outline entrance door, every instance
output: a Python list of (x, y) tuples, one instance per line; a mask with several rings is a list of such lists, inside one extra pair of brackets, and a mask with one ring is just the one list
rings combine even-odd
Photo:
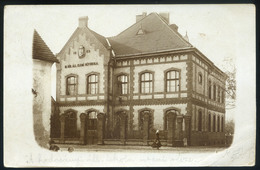
[(97, 112), (93, 111), (88, 114), (86, 124), (87, 122), (86, 131), (86, 140), (88, 145), (92, 145), (97, 144)]

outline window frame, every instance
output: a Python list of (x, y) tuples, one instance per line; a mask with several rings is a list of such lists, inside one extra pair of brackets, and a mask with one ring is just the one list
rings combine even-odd
[[(139, 73), (139, 90), (140, 94), (152, 94), (154, 91), (154, 72), (149, 70), (145, 70)], [(146, 74), (147, 73), (151, 74), (152, 80), (144, 81), (142, 81), (142, 75)], [(148, 82), (149, 84), (149, 92), (143, 92), (142, 83), (146, 83)], [(150, 74), (149, 77), (150, 79)], [(150, 84), (151, 82), (151, 86)]]
[[(116, 75), (117, 86), (117, 90), (116, 88), (117, 92), (120, 90), (120, 93), (117, 94), (124, 96), (122, 95), (128, 95), (129, 93), (129, 78), (128, 74), (124, 73), (120, 73), (122, 74)], [(121, 77), (124, 76), (126, 77), (126, 82), (121, 82), (119, 81), (119, 77)], [(126, 85), (126, 88), (124, 88), (126, 91), (126, 93), (123, 93), (123, 87), (121, 86)]]
[(198, 82), (201, 86), (203, 81), (202, 73), (200, 71), (198, 74)]
[[(180, 69), (172, 68), (170, 69), (168, 69), (164, 71), (164, 83), (165, 81), (164, 91), (167, 93), (173, 93), (180, 92), (181, 90), (181, 71)], [(168, 82), (175, 82), (175, 91), (168, 91)], [(167, 75), (171, 73), (169, 72), (174, 72), (175, 76), (175, 78), (168, 78), (170, 79), (166, 78), (169, 76)], [(178, 78), (176, 78), (176, 74), (178, 74)]]
[[(74, 96), (78, 94), (78, 75), (74, 74), (70, 74), (66, 76), (65, 77), (66, 85), (66, 89), (65, 94), (68, 96)], [(74, 94), (69, 94), (69, 87), (68, 86), (70, 85), (74, 85)], [(74, 84), (68, 84), (68, 79), (72, 77), (74, 77), (74, 79), (76, 79)]]
[(211, 99), (212, 99), (212, 84), (211, 80), (209, 80), (208, 85), (208, 98)]
[[(87, 74), (86, 75), (86, 94), (89, 95), (98, 95), (99, 93), (100, 78), (100, 74), (97, 72), (92, 72)], [(92, 87), (89, 85), (94, 84), (96, 85), (96, 93), (92, 94), (89, 92), (91, 92), (91, 88), (90, 90), (88, 89)], [(98, 77), (94, 79), (96, 79), (96, 82), (89, 82), (89, 77), (91, 76), (94, 75)]]

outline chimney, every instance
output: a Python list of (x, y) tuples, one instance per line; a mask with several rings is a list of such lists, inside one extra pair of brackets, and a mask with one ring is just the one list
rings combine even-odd
[(170, 28), (176, 31), (178, 31), (178, 26), (176, 24), (172, 24), (171, 23)]
[(88, 16), (84, 16), (86, 17), (80, 17), (79, 20), (78, 26), (79, 28), (88, 27)]
[(136, 15), (136, 22), (140, 21), (141, 20), (146, 17), (147, 13), (148, 12), (143, 12), (142, 15)]
[(164, 19), (167, 24), (169, 24), (169, 13), (159, 13), (160, 16)]

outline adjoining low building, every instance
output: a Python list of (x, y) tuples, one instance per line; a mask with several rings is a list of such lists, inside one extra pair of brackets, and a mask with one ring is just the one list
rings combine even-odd
[(54, 62), (58, 62), (57, 58), (54, 55), (49, 48), (45, 43), (36, 30), (34, 31), (33, 40), (32, 54), (33, 62), (33, 86), (32, 90), (33, 96), (33, 111), (34, 129), (34, 133), (36, 141), (40, 146), (47, 148), (48, 146), (50, 135), (50, 128), (51, 106), (52, 102), (51, 93), (51, 68)]
[(225, 87), (226, 75), (218, 68), (203, 54), (189, 43), (187, 34), (183, 37), (178, 31), (178, 26), (169, 22), (169, 13), (163, 13), (159, 14), (155, 13), (148, 14), (144, 13), (137, 16), (134, 24), (116, 36), (107, 38), (95, 32), (88, 27), (88, 17), (79, 17), (79, 25), (66, 44), (58, 54), (56, 97), (59, 111), (55, 112), (57, 119), (51, 123), (60, 125), (55, 128), (58, 132), (51, 135), (53, 140), (58, 143), (99, 144), (136, 144), (147, 145), (151, 143), (155, 137), (155, 131), (159, 130), (162, 144), (172, 146), (183, 146), (185, 139), (188, 145), (205, 145), (224, 144), (225, 138), (224, 132), (225, 116)]

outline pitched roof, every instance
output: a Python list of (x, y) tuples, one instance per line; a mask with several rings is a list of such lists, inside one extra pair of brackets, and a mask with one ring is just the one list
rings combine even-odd
[[(192, 45), (183, 38), (177, 31), (173, 29), (166, 23), (164, 19), (160, 17), (157, 13), (152, 13), (147, 16), (141, 20), (131, 26), (116, 36), (114, 37), (110, 37), (109, 40), (116, 55), (118, 56), (129, 55), (139, 53), (148, 53), (166, 50), (172, 50), (192, 47)], [(139, 30), (142, 29), (143, 34), (136, 34), (141, 31)]]
[(32, 55), (33, 59), (37, 59), (46, 61), (51, 62), (60, 62), (57, 59), (46, 44), (36, 30), (34, 30), (33, 41)]
[(104, 45), (104, 47), (108, 49), (109, 48), (109, 44), (107, 42), (105, 37), (88, 28), (93, 35)]

